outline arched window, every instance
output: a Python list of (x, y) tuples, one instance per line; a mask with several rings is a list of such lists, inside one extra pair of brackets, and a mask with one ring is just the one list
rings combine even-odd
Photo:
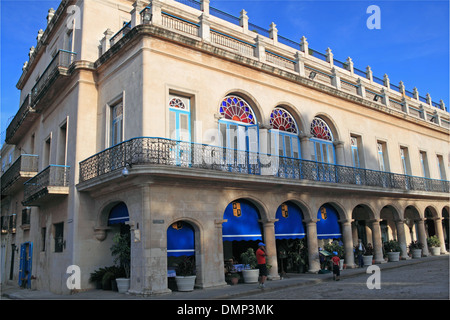
[(297, 127), (296, 123), (294, 119), (290, 113), (284, 109), (279, 107), (276, 107), (272, 112), (270, 116), (270, 125), (271, 125), (273, 129), (279, 130), (285, 132), (293, 133), (297, 134)]
[(333, 141), (333, 136), (331, 131), (327, 123), (322, 119), (318, 117), (315, 117), (312, 122), (311, 124), (310, 133), (316, 138), (325, 140), (329, 141)]
[(280, 156), (296, 158), (300, 158), (300, 144), (298, 136), (298, 127), (292, 115), (285, 109), (280, 107), (275, 107), (270, 116), (269, 124), (272, 126), (271, 132), (272, 136), (271, 153), (276, 154)]
[(174, 98), (171, 99), (169, 103), (169, 107), (174, 108), (178, 108), (183, 110), (187, 110), (187, 108), (184, 102), (179, 98), (174, 97)]
[(225, 97), (222, 102), (219, 110), (222, 116), (226, 119), (244, 123), (249, 124), (256, 124), (256, 119), (252, 110), (249, 104), (243, 99), (237, 96), (233, 95), (228, 95), (230, 96)]
[(320, 162), (336, 164), (335, 153), (335, 149), (333, 143), (333, 135), (331, 130), (328, 124), (321, 118), (315, 117), (311, 123), (310, 132), (313, 137), (311, 139), (312, 145), (313, 143), (314, 157), (315, 161)]
[[(223, 117), (219, 122), (219, 130), (222, 146), (230, 150), (247, 151), (256, 153), (259, 149), (258, 132), (257, 119), (249, 103), (242, 98), (236, 95), (227, 95), (222, 101), (219, 108), (219, 112)], [(249, 160), (247, 155), (245, 160), (239, 159), (240, 162)], [(237, 156), (243, 156), (242, 154)]]

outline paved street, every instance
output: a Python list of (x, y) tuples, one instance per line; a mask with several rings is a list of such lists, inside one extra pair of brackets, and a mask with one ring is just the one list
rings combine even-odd
[(444, 299), (449, 300), (449, 259), (441, 259), (428, 261), (421, 263), (383, 270), (380, 271), (380, 289), (368, 289), (367, 284), (367, 280), (373, 274), (359, 274), (336, 281), (325, 281), (320, 283), (269, 291), (247, 296), (246, 299), (339, 299)]

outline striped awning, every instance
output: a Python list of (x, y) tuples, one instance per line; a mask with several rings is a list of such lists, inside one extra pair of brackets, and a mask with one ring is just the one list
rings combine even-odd
[(195, 233), (193, 227), (188, 223), (179, 221), (174, 223), (168, 228), (167, 233), (167, 255), (176, 257), (181, 256), (193, 256), (195, 253)]
[(303, 215), (300, 209), (294, 204), (287, 202), (278, 207), (275, 218), (279, 220), (274, 223), (275, 233), (275, 239), (300, 239), (304, 238), (306, 234), (303, 222)]
[(319, 210), (317, 216), (318, 221), (317, 224), (317, 235), (318, 239), (328, 239), (341, 238), (342, 236), (341, 229), (339, 221), (338, 223), (339, 216), (337, 212), (331, 205), (325, 204)]
[(224, 214), (224, 219), (228, 220), (223, 225), (222, 231), (223, 237), (223, 241), (250, 241), (248, 240), (257, 241), (262, 241), (262, 236), (261, 227), (259, 221), (260, 217), (257, 208), (249, 202), (244, 200), (241, 200), (230, 203), (227, 207)]

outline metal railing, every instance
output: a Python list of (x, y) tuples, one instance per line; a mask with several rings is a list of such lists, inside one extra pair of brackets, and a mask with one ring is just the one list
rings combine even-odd
[(67, 68), (71, 65), (74, 60), (76, 53), (61, 49), (60, 49), (55, 56), (54, 56), (49, 64), (37, 81), (31, 91), (31, 104), (35, 105), (40, 98), (42, 93), (47, 85), (53, 81), (55, 77), (60, 73), (60, 68)]
[(2, 193), (17, 180), (20, 176), (22, 172), (38, 172), (38, 156), (34, 155), (22, 154), (3, 174), (1, 177), (1, 189)]
[(42, 196), (42, 192), (46, 192), (48, 187), (67, 187), (69, 184), (69, 177), (70, 167), (61, 165), (50, 165), (35, 176), (24, 183), (24, 203), (29, 202)]
[(379, 171), (284, 157), (225, 148), (215, 146), (185, 142), (161, 138), (140, 137), (128, 140), (98, 153), (80, 162), (80, 182), (84, 182), (123, 168), (128, 164), (135, 165), (160, 165), (202, 169), (256, 175), (277, 177), (283, 179), (289, 179), (313, 181), (352, 185), (357, 185), (392, 189), (425, 191), (434, 192), (449, 192), (449, 181), (437, 180)]
[(31, 106), (31, 96), (32, 95), (28, 94), (23, 101), (18, 111), (8, 126), (6, 132), (6, 139), (4, 140), (8, 141), (12, 138), (17, 130), (23, 122), (29, 112), (33, 112), (33, 110)]

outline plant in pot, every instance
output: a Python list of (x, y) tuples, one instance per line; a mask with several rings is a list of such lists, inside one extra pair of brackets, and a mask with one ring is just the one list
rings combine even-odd
[(248, 248), (246, 252), (242, 253), (240, 256), (242, 262), (245, 266), (245, 268), (242, 272), (245, 284), (246, 283), (257, 283), (258, 281), (259, 273), (259, 269), (256, 269), (257, 265), (257, 261), (255, 252), (252, 248)]
[(371, 244), (369, 243), (366, 247), (364, 252), (363, 257), (364, 266), (368, 266), (372, 265), (373, 259), (373, 248)]
[(419, 242), (417, 240), (412, 242), (411, 242), (409, 246), (409, 249), (412, 256), (412, 258), (421, 258), (422, 252), (423, 244)]
[(289, 245), (289, 248), (288, 255), (291, 260), (295, 270), (297, 270), (297, 272), (302, 273), (306, 272), (308, 263), (308, 249), (306, 244), (306, 240), (304, 238), (302, 239), (298, 239), (294, 241), (293, 241), (292, 245)]
[(439, 238), (435, 235), (431, 236), (432, 237), (427, 238), (427, 243), (432, 255), (435, 256), (439, 256), (440, 254), (440, 242)]
[(385, 251), (387, 254), (389, 263), (390, 262), (395, 262), (399, 261), (400, 254), (401, 250), (401, 247), (398, 241), (394, 240), (390, 240), (386, 242), (385, 241), (384, 246)]
[(100, 268), (91, 273), (90, 274), (89, 282), (91, 282), (95, 284), (96, 285), (96, 289), (102, 289), (102, 280), (104, 275), (107, 271), (107, 269), (105, 268)]
[(239, 273), (235, 272), (232, 272), (227, 275), (227, 277), (228, 281), (233, 285), (239, 284), (238, 283), (240, 279), (240, 277)]
[(114, 257), (114, 262), (119, 264), (120, 267), (124, 269), (125, 277), (123, 278), (116, 278), (117, 285), (119, 293), (124, 293), (128, 291), (130, 287), (130, 273), (131, 251), (130, 247), (131, 243), (131, 238), (129, 232), (122, 234), (118, 233), (114, 235), (113, 240), (113, 245), (111, 248), (111, 252)]
[(193, 291), (194, 289), (196, 276), (195, 273), (195, 260), (191, 257), (185, 257), (181, 262), (177, 264), (176, 269), (176, 275), (175, 280), (177, 285), (178, 291)]

